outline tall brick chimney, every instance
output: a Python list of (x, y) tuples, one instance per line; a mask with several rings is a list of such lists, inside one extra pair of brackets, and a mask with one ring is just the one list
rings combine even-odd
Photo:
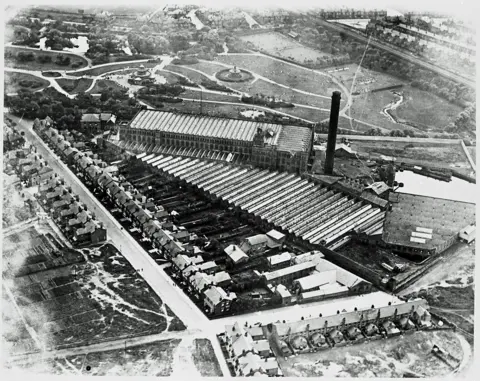
[(339, 91), (334, 91), (332, 94), (332, 99), (330, 116), (328, 137), (326, 153), (326, 158), (324, 167), (324, 171), (325, 175), (332, 175), (334, 166), (334, 159), (336, 142), (338, 123), (341, 95)]

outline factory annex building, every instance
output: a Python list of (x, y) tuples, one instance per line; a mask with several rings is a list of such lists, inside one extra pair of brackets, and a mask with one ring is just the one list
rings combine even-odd
[(140, 110), (128, 125), (120, 126), (120, 147), (136, 153), (144, 152), (159, 153), (165, 153), (166, 146), (171, 150), (167, 153), (180, 156), (195, 157), (206, 157), (210, 158), (221, 157), (226, 161), (239, 161), (252, 164), (262, 168), (301, 173), (306, 171), (308, 159), (312, 148), (313, 140), (313, 130), (307, 127), (291, 126), (225, 118), (185, 114), (155, 110)]

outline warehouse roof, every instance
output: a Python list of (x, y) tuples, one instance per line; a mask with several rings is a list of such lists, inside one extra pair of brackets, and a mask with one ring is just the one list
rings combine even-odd
[(324, 285), (331, 284), (336, 282), (336, 270), (325, 270), (327, 271), (317, 272), (311, 275), (295, 280), (293, 284), (298, 284), (302, 290), (310, 290)]
[[(475, 204), (431, 197), (396, 192), (390, 194), (389, 199), (392, 205), (391, 211), (387, 211), (382, 238), (385, 242), (390, 244), (407, 246), (415, 248), (428, 250), (436, 248), (443, 244), (467, 225), (475, 223)], [(421, 232), (422, 228), (426, 228), (431, 229), (431, 239), (417, 240), (411, 241), (412, 233)]]
[(288, 252), (283, 252), (283, 253), (267, 257), (267, 262), (268, 260), (269, 264), (273, 266), (284, 262), (291, 261), (292, 257), (292, 254)]

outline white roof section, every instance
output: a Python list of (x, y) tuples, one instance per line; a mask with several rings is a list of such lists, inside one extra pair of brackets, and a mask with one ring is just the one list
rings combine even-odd
[(306, 277), (301, 278), (294, 281), (294, 284), (298, 284), (303, 291), (309, 290), (330, 284), (336, 283), (337, 275), (337, 270), (326, 270), (328, 271), (318, 272), (313, 274)]
[(287, 252), (283, 252), (283, 253), (268, 257), (267, 256), (267, 260), (271, 266), (276, 265), (280, 263), (286, 262), (291, 260), (293, 256), (291, 253)]
[(420, 227), (416, 227), (416, 231), (419, 232), (424, 233), (431, 234), (433, 233), (433, 229)]
[(285, 234), (281, 233), (276, 230), (273, 229), (266, 233), (268, 237), (269, 237), (277, 241), (279, 241), (285, 238)]
[(247, 259), (249, 258), (247, 254), (237, 245), (232, 244), (225, 248), (224, 251), (230, 258), (234, 263), (238, 262), (242, 259)]
[(275, 289), (275, 293), (276, 291), (282, 298), (286, 298), (291, 296), (291, 294), (288, 290), (283, 284), (279, 284)]

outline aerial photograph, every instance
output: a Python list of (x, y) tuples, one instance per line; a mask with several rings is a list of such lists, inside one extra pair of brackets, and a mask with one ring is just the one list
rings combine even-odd
[(474, 378), (476, 199), (476, 19), (469, 1), (446, 5), (421, 0), (256, 1), (92, 1), (17, 4), (3, 5), (4, 65), (2, 207), (2, 373), (20, 378), (98, 376), (169, 377), (186, 381), (204, 377)]

